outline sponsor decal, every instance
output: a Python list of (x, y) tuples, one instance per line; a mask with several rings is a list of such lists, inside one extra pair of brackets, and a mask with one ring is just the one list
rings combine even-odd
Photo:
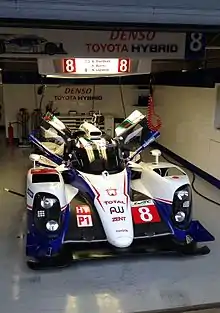
[(116, 196), (117, 194), (117, 189), (113, 188), (108, 189), (106, 190), (108, 195), (111, 196)]
[(117, 204), (125, 204), (125, 202), (121, 200), (113, 200), (109, 201), (105, 201), (103, 202), (107, 205), (110, 204), (108, 205)]
[(77, 226), (80, 227), (92, 227), (93, 225), (92, 217), (90, 207), (86, 205), (78, 205), (80, 206), (76, 206), (76, 214)]
[(128, 230), (126, 229), (118, 229), (120, 230), (116, 230), (116, 232), (128, 232)]
[(27, 192), (27, 193), (32, 199), (34, 195), (34, 194), (28, 187)]
[(142, 205), (153, 204), (153, 201), (150, 199), (146, 200), (144, 200), (136, 201), (132, 202), (133, 207), (134, 206), (137, 206), (140, 205), (138, 206)]
[(78, 205), (80, 206), (76, 206), (76, 214), (84, 214), (88, 215), (86, 214), (91, 214), (91, 211), (89, 206), (87, 205)]
[(149, 205), (147, 206), (140, 206), (132, 207), (132, 212), (133, 220), (135, 224), (152, 223), (160, 222), (161, 220), (159, 214), (155, 205)]
[(126, 219), (126, 217), (113, 217), (112, 219), (112, 223), (113, 222), (125, 221)]
[(121, 207), (119, 206), (117, 207), (110, 207), (110, 212), (111, 214), (116, 213), (124, 213), (124, 208), (122, 205)]

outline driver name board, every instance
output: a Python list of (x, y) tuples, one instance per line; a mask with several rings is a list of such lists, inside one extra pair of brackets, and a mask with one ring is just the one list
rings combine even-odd
[(130, 73), (131, 67), (131, 60), (128, 58), (108, 58), (110, 59), (104, 58), (64, 58), (66, 59), (62, 59), (62, 72), (65, 74), (85, 74), (89, 75), (96, 74), (109, 74), (126, 73)]

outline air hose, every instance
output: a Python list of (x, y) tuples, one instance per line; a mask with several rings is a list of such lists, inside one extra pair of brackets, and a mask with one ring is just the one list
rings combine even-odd
[[(218, 206), (220, 206), (220, 203), (219, 203), (214, 200), (207, 197), (201, 193), (196, 189), (194, 185), (195, 183), (196, 178), (196, 174), (192, 171), (188, 170), (191, 172), (192, 176), (193, 176), (191, 184), (192, 188), (193, 191), (198, 195), (207, 201), (212, 203)], [(184, 169), (185, 169), (189, 170), (188, 169), (185, 167), (170, 160), (163, 154), (162, 153), (162, 157), (168, 162)]]
[[(149, 129), (153, 131), (157, 131), (161, 128), (162, 124), (162, 123), (161, 119), (159, 115), (155, 113), (154, 107), (153, 94), (153, 76), (152, 78), (151, 76), (149, 85), (150, 93), (148, 98), (147, 115), (147, 124)], [(156, 124), (153, 123), (153, 121), (156, 117)]]
[[(147, 124), (149, 129), (153, 131), (157, 131), (161, 128), (162, 124), (162, 123), (161, 119), (159, 115), (155, 113), (154, 108), (153, 96), (149, 95), (147, 111)], [(155, 124), (153, 123), (153, 119), (157, 118), (157, 123)]]

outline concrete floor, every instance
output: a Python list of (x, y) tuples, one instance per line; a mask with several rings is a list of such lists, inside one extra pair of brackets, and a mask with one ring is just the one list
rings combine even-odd
[[(210, 244), (211, 250), (210, 255), (182, 259), (175, 257), (146, 257), (137, 259), (100, 261), (77, 264), (67, 269), (51, 271), (35, 272), (28, 269), (24, 261), (22, 246), (23, 240), (19, 237), (22, 231), (22, 222), (24, 214), (24, 199), (5, 193), (2, 189), (7, 187), (24, 193), (25, 179), (25, 172), (27, 168), (27, 151), (20, 149), (7, 149), (0, 143), (1, 150), (0, 159), (0, 208), (1, 212), (0, 227), (0, 293), (1, 313), (86, 313), (128, 313), (194, 305), (219, 301), (220, 297), (220, 207), (209, 203), (195, 195), (195, 215), (216, 237), (216, 242)], [(208, 196), (220, 202), (220, 194), (218, 190), (198, 178), (195, 183), (198, 190)]]

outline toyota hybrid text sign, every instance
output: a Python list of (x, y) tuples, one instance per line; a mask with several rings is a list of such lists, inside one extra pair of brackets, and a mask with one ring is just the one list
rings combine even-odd
[(160, 33), (135, 31), (131, 32), (127, 31), (110, 31), (105, 38), (97, 38), (95, 42), (90, 41), (85, 44), (86, 52), (88, 55), (97, 56), (97, 55), (117, 57), (121, 56), (133, 58), (136, 57), (140, 57), (159, 58), (163, 57), (180, 58), (184, 57), (185, 43), (185, 34)]
[(205, 47), (204, 35), (200, 33), (174, 33), (146, 31), (127, 31), (119, 30), (102, 31), (80, 30), (41, 29), (17, 28), (1, 28), (0, 39), (0, 56), (15, 56), (26, 57), (29, 55), (42, 58), (54, 56), (61, 57), (76, 57), (86, 58), (90, 57), (97, 58), (113, 58), (118, 57), (139, 58), (162, 59), (178, 59), (203, 57)]

